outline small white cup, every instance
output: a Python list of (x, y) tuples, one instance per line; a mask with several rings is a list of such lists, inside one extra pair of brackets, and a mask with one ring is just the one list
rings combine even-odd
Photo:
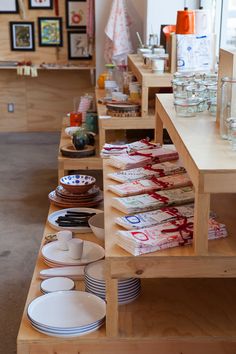
[(72, 238), (72, 232), (69, 230), (65, 230), (57, 232), (57, 241), (58, 239), (57, 245), (59, 250), (68, 251), (68, 244), (67, 244)]
[(76, 238), (77, 239), (72, 239), (67, 243), (68, 245), (69, 251), (69, 257), (71, 257), (73, 259), (81, 259), (83, 251), (83, 247), (84, 241)]
[(158, 72), (163, 73), (164, 71), (164, 59), (152, 59), (152, 69), (154, 72)]

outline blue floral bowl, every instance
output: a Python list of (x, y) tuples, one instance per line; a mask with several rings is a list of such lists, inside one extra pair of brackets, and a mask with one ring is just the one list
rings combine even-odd
[(69, 176), (65, 176), (60, 179), (60, 184), (67, 190), (72, 193), (79, 194), (81, 194), (86, 192), (93, 187), (96, 182), (96, 180), (94, 177), (87, 175), (67, 175)]

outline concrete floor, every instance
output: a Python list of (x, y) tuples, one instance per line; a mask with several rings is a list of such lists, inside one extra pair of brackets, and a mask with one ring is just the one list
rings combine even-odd
[(57, 184), (57, 151), (59, 140), (59, 133), (0, 133), (0, 174), (1, 178), (0, 191), (0, 293), (0, 354), (16, 354), (16, 339), (23, 310), (34, 267), (35, 262), (41, 240), (49, 205), (47, 195)]

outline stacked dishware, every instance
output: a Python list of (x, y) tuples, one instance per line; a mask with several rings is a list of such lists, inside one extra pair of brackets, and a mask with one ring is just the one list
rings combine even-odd
[(75, 284), (73, 280), (69, 278), (65, 277), (51, 277), (53, 278), (46, 279), (42, 281), (40, 285), (40, 289), (43, 294), (50, 293), (58, 291), (65, 291), (74, 290), (75, 286)]
[(100, 328), (104, 323), (106, 312), (106, 305), (104, 300), (94, 295), (79, 291), (59, 291), (43, 295), (33, 300), (28, 307), (27, 314), (29, 320), (33, 328), (40, 332), (50, 336), (63, 337), (72, 337), (84, 335), (92, 332)]
[(95, 185), (96, 181), (94, 177), (86, 175), (70, 175), (60, 178), (60, 185), (53, 191), (49, 193), (49, 199), (51, 203), (59, 207), (65, 208), (82, 207), (92, 207), (96, 206), (103, 200), (103, 196), (101, 191), (99, 187)]
[(79, 266), (88, 264), (99, 260), (104, 258), (105, 253), (104, 248), (93, 242), (88, 241), (84, 239), (83, 246), (83, 251), (82, 255), (80, 259), (75, 259), (70, 257), (69, 252), (64, 250), (60, 249), (60, 245), (59, 241), (51, 242), (43, 246), (41, 250), (42, 256), (44, 263), (51, 267)]
[[(85, 290), (90, 293), (96, 295), (105, 300), (106, 296), (105, 272), (105, 262), (106, 261), (102, 260), (91, 264), (85, 267), (85, 274), (84, 278), (85, 282)], [(130, 278), (126, 279), (118, 279), (118, 302), (120, 305), (125, 304), (132, 302), (138, 298), (140, 294), (141, 290), (141, 283), (140, 279), (136, 278)]]

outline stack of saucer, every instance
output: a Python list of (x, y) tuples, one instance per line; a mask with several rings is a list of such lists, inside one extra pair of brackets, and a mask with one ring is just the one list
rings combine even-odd
[[(106, 296), (105, 273), (105, 260), (100, 261), (96, 262), (90, 264), (85, 267), (85, 290), (90, 293), (96, 295), (105, 300)], [(121, 306), (121, 304), (127, 304), (137, 299), (140, 294), (141, 288), (141, 283), (140, 279), (136, 278), (129, 278), (127, 279), (122, 279), (118, 281), (118, 302)]]
[(68, 176), (64, 176), (60, 181), (60, 185), (53, 191), (49, 195), (49, 199), (51, 203), (59, 207), (65, 208), (82, 207), (93, 207), (98, 205), (102, 201), (103, 197), (102, 193), (99, 187), (95, 185), (96, 180), (93, 176), (79, 175), (70, 175)]

